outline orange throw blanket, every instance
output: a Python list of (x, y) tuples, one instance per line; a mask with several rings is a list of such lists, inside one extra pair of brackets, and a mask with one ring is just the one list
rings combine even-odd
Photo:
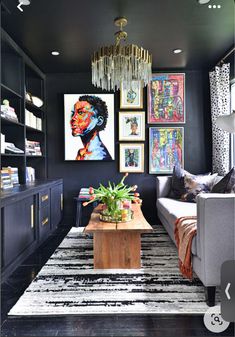
[(186, 216), (180, 218), (176, 220), (175, 225), (175, 231), (174, 231), (176, 243), (177, 244), (179, 259), (179, 267), (182, 274), (182, 275), (191, 280), (193, 276), (192, 262), (191, 255), (191, 249), (193, 237), (194, 237), (197, 231), (197, 217), (195, 216)]

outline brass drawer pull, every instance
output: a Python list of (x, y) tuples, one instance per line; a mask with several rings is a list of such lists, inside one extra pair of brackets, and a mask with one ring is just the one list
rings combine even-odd
[(49, 220), (48, 217), (46, 218), (42, 221), (42, 226), (46, 225), (47, 224)]
[(61, 193), (61, 212), (63, 209), (63, 193)]
[(34, 205), (31, 205), (31, 228), (34, 228)]
[(43, 202), (47, 200), (48, 200), (49, 197), (47, 193), (45, 196), (44, 194), (41, 198), (42, 203)]

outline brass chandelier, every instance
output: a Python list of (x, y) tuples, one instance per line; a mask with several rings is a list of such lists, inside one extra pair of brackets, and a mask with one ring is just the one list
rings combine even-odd
[(114, 20), (116, 26), (120, 27), (119, 31), (115, 33), (116, 41), (115, 45), (101, 47), (98, 51), (94, 52), (92, 59), (92, 84), (97, 87), (110, 91), (111, 90), (119, 90), (122, 82), (124, 87), (124, 88), (131, 89), (134, 82), (139, 81), (142, 88), (150, 82), (152, 74), (152, 55), (146, 50), (133, 44), (125, 45), (120, 44), (122, 40), (126, 41), (127, 33), (123, 29), (127, 23), (127, 19), (122, 17)]

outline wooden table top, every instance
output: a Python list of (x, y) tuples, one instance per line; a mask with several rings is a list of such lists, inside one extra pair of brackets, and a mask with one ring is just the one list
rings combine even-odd
[(153, 230), (153, 229), (149, 223), (145, 219), (141, 210), (141, 206), (138, 204), (132, 204), (132, 209), (134, 212), (134, 219), (128, 222), (118, 223), (112, 223), (104, 222), (99, 219), (99, 214), (101, 209), (101, 205), (98, 205), (93, 211), (88, 225), (85, 227), (84, 232), (89, 233), (89, 232), (108, 231), (123, 231), (121, 230), (129, 231), (150, 232)]

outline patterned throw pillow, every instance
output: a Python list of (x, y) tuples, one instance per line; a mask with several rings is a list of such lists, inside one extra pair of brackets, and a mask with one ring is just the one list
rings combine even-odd
[(221, 179), (218, 183), (214, 185), (211, 191), (213, 193), (235, 193), (235, 168), (233, 167), (228, 174)]
[(184, 186), (186, 191), (183, 195), (182, 194), (180, 199), (183, 201), (192, 202), (196, 202), (196, 196), (200, 193), (208, 193), (210, 192), (213, 185), (214, 181), (217, 176), (217, 174), (209, 175), (197, 175), (185, 174), (184, 179)]

